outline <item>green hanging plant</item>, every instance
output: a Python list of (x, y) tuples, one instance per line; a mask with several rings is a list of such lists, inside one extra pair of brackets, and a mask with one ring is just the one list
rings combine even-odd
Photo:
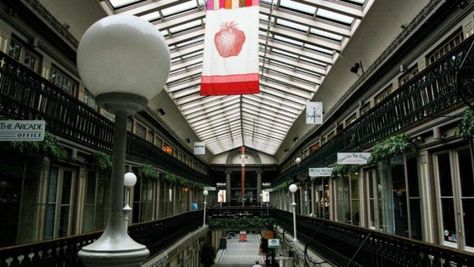
[(351, 164), (336, 164), (331, 168), (333, 168), (332, 175), (335, 176), (342, 176), (352, 172), (355, 172), (359, 170), (359, 165)]
[(159, 175), (155, 168), (152, 166), (148, 164), (143, 164), (139, 166), (138, 171), (138, 175), (142, 177), (151, 179), (158, 180), (159, 179)]
[(254, 229), (272, 229), (272, 227), (275, 223), (275, 220), (272, 218), (248, 217), (232, 219), (219, 219), (213, 218), (209, 221), (209, 225), (210, 229), (227, 229), (231, 230)]
[(164, 178), (167, 182), (174, 184), (176, 184), (178, 179), (177, 178), (174, 174), (170, 173), (165, 173)]
[(464, 112), (463, 117), (457, 131), (457, 136), (461, 137), (464, 139), (468, 140), (474, 137), (474, 113), (470, 108), (466, 108)]
[(97, 166), (100, 170), (105, 171), (111, 170), (112, 166), (112, 155), (111, 155), (107, 153), (99, 152), (95, 152), (93, 155), (95, 162)]
[(4, 142), (3, 148), (6, 149), (16, 151), (16, 152), (34, 154), (44, 156), (54, 159), (62, 159), (66, 158), (67, 154), (66, 150), (61, 146), (60, 146), (56, 137), (48, 132), (45, 132), (44, 140), (39, 142), (21, 141)]
[(371, 155), (371, 162), (374, 162), (388, 160), (400, 156), (404, 154), (410, 154), (416, 152), (416, 146), (410, 137), (403, 133), (404, 134), (399, 134), (388, 138), (376, 144), (373, 148)]

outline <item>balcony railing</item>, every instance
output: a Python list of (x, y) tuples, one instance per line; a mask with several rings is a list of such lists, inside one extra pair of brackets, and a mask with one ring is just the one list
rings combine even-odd
[[(57, 239), (30, 244), (3, 248), (0, 248), (0, 267), (15, 267), (19, 266), (50, 267), (60, 266), (69, 267), (83, 266), (76, 254), (80, 248), (91, 243), (99, 237), (102, 232), (94, 232), (87, 234)], [(150, 251), (151, 256), (155, 255), (165, 249), (188, 233), (202, 225), (202, 211), (184, 213), (179, 215), (145, 223), (135, 224), (129, 227), (129, 233), (132, 238), (138, 242), (147, 246)]]
[[(5, 54), (0, 52), (0, 114), (11, 119), (44, 119), (47, 124), (47, 130), (58, 136), (98, 150), (112, 151), (114, 124), (105, 118), (93, 109), (42, 77), (17, 62)], [(127, 158), (151, 163), (165, 170), (194, 181), (207, 184), (210, 182), (209, 177), (192, 169), (182, 162), (150, 143), (129, 132), (127, 143)]]
[(280, 174), (273, 184), (277, 185), (293, 177), (298, 173), (310, 167), (324, 167), (336, 162), (336, 152), (360, 151), (368, 148), (376, 142), (401, 131), (405, 130), (414, 125), (422, 123), (430, 118), (440, 115), (463, 103), (467, 102), (474, 97), (474, 87), (469, 85), (474, 84), (474, 72), (472, 72), (474, 64), (474, 52), (471, 46), (474, 41), (473, 35), (447, 54), (419, 73), (408, 82), (403, 85), (334, 137), (305, 159), (297, 166), (292, 166)]
[[(462, 267), (474, 266), (474, 254), (472, 254), (427, 243), (374, 231), (364, 228), (310, 217), (297, 215), (297, 233), (298, 239), (324, 258), (337, 266), (354, 267), (388, 267), (403, 266), (418, 267), (451, 266)], [(292, 213), (280, 210), (272, 209), (271, 212), (272, 217), (276, 219), (277, 223), (291, 234), (293, 229)]]

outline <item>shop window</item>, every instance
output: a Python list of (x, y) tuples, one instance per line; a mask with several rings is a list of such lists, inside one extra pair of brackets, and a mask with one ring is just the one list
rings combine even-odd
[(155, 134), (154, 142), (155, 146), (156, 146), (161, 148), (163, 144), (162, 140), (159, 138), (159, 136)]
[(149, 129), (148, 129), (146, 137), (146, 140), (151, 143), (153, 143), (154, 135), (153, 131)]
[(392, 84), (391, 84), (388, 86), (383, 90), (375, 96), (374, 101), (375, 99), (375, 104), (377, 104), (379, 103), (384, 99), (391, 93), (393, 88)]
[(39, 55), (34, 51), (28, 48), (25, 43), (20, 40), (14, 36), (12, 36), (10, 42), (8, 50), (8, 55), (21, 63), (26, 66), (34, 72), (39, 73), (41, 59)]
[(463, 148), (453, 149), (434, 154), (434, 161), (436, 184), (438, 188), (436, 197), (439, 213), (439, 226), (438, 235), (443, 245), (474, 252), (474, 232), (472, 226), (474, 223), (474, 183), (470, 151), (468, 147)]
[(368, 195), (368, 224), (369, 228), (392, 234), (422, 240), (421, 225), (421, 217), (419, 185), (419, 178), (417, 174), (417, 161), (416, 157), (412, 157), (406, 158), (400, 157), (392, 159), (390, 162), (379, 162), (377, 168), (377, 172), (370, 170), (365, 171), (365, 176)]
[(366, 113), (370, 110), (371, 106), (370, 105), (370, 101), (367, 102), (360, 107), (360, 116), (364, 115)]
[(411, 68), (404, 73), (400, 78), (399, 76), (399, 86), (401, 86), (407, 82), (411, 79), (417, 74), (418, 74), (419, 70), (418, 68), (418, 64), (417, 64)]
[(86, 89), (84, 89), (81, 94), (80, 99), (83, 102), (90, 107), (94, 109), (97, 109), (97, 104), (96, 104), (94, 96)]
[(69, 169), (65, 169), (56, 167), (51, 167), (50, 172), (46, 197), (43, 235), (44, 239), (50, 239), (67, 236), (71, 234), (72, 224), (72, 211), (74, 195), (75, 172)]
[(86, 181), (86, 189), (85, 193), (84, 208), (82, 232), (85, 233), (96, 229), (95, 216), (95, 208), (96, 200), (95, 202), (96, 192), (96, 172), (89, 172)]
[(69, 94), (75, 97), (77, 96), (78, 84), (75, 80), (55, 66), (53, 64), (51, 67), (50, 78), (51, 82), (65, 91)]
[(437, 47), (430, 53), (428, 54), (426, 58), (427, 58), (428, 65), (432, 64), (437, 60), (446, 54), (453, 49), (463, 41), (464, 39), (463, 33), (461, 28), (460, 28), (450, 36), (441, 44)]
[(173, 155), (174, 151), (174, 149), (169, 145), (165, 143), (163, 146), (163, 151), (171, 155)]
[(312, 144), (309, 148), (310, 153), (312, 153), (319, 149), (320, 147), (320, 146), (319, 142)]
[(141, 124), (137, 122), (136, 124), (135, 133), (138, 136), (144, 139), (146, 138), (146, 131), (147, 131), (146, 127)]
[(354, 113), (352, 115), (347, 118), (345, 122), (346, 126), (346, 127), (354, 122), (357, 118), (357, 114), (355, 113)]
[(127, 120), (127, 130), (131, 132), (133, 132), (133, 119), (130, 117), (128, 117)]
[(325, 219), (329, 219), (329, 215), (330, 201), (331, 198), (329, 188), (329, 179), (321, 178), (321, 180), (314, 181), (315, 185), (315, 216), (319, 218)]
[(332, 132), (328, 133), (327, 138), (327, 140), (330, 140), (334, 135), (334, 131), (330, 131)]

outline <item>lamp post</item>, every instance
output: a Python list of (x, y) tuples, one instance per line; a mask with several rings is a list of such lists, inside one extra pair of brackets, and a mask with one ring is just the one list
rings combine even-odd
[(131, 172), (127, 172), (124, 176), (124, 185), (126, 189), (125, 196), (125, 207), (123, 207), (123, 211), (124, 219), (126, 223), (128, 227), (129, 214), (131, 213), (132, 209), (129, 204), (130, 204), (129, 196), (131, 188), (136, 184), (137, 178), (135, 174)]
[(203, 202), (204, 207), (203, 216), (203, 227), (207, 226), (206, 225), (206, 214), (207, 200), (208, 190), (204, 190), (203, 192), (204, 200), (204, 204)]
[(102, 19), (92, 25), (81, 38), (78, 48), (77, 57), (78, 71), (83, 83), (91, 93), (95, 95), (97, 104), (115, 114), (112, 175), (110, 180), (106, 227), (102, 235), (93, 243), (82, 248), (78, 254), (85, 266), (138, 266), (148, 257), (149, 253), (145, 246), (138, 243), (131, 239), (127, 232), (127, 222), (124, 218), (123, 211), (123, 194), (127, 129), (127, 117), (132, 114), (145, 108), (149, 100), (157, 94), (163, 87), (168, 77), (170, 66), (170, 57), (169, 50), (161, 33), (150, 23), (137, 17), (129, 15), (113, 15)]
[(293, 233), (294, 239), (293, 241), (297, 241), (296, 221), (296, 205), (297, 205), (295, 201), (295, 192), (296, 192), (298, 188), (297, 188), (296, 184), (292, 184), (289, 186), (289, 190), (292, 194), (292, 203), (291, 203), (293, 215), (293, 231), (294, 229)]

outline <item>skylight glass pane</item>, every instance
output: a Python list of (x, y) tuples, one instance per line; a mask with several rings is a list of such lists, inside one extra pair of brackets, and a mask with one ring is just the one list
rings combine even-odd
[(307, 43), (305, 43), (305, 47), (308, 48), (312, 49), (316, 51), (324, 53), (329, 55), (333, 55), (335, 51), (327, 49), (317, 46)]
[(285, 55), (291, 57), (295, 57), (295, 55), (294, 54), (278, 49), (274, 48), (273, 47), (272, 52), (274, 52)]
[(173, 33), (179, 32), (184, 30), (196, 27), (201, 25), (201, 21), (199, 20), (195, 20), (193, 21), (170, 28), (170, 31)]
[(292, 39), (284, 37), (279, 35), (275, 35), (274, 38), (275, 40), (279, 40), (285, 42), (301, 47), (304, 44), (300, 41), (299, 41)]
[(346, 24), (351, 25), (354, 19), (354, 18), (345, 15), (339, 14), (338, 13), (323, 9), (319, 9), (317, 13), (318, 16), (331, 20), (340, 22)]
[(156, 20), (160, 18), (159, 12), (155, 11), (156, 12), (149, 13), (142, 16), (140, 17), (148, 21), (152, 21)]
[(289, 0), (281, 0), (280, 2), (280, 6), (295, 10), (305, 13), (309, 14), (313, 14), (316, 12), (316, 8), (312, 6), (310, 6), (296, 2)]
[(279, 18), (278, 17), (277, 23), (278, 25), (282, 25), (287, 27), (299, 30), (305, 32), (308, 30), (308, 26), (306, 26), (296, 23), (286, 20)]
[(162, 9), (162, 13), (165, 17), (170, 15), (179, 13), (197, 7), (197, 5), (196, 1), (192, 0), (193, 1), (188, 1), (181, 4), (175, 5), (168, 8)]
[(320, 30), (319, 29), (311, 28), (310, 32), (317, 35), (322, 36), (327, 38), (336, 40), (341, 41), (342, 41), (343, 37), (340, 35), (335, 34)]
[(134, 0), (109, 0), (109, 1), (114, 8), (118, 8), (132, 3), (138, 2), (140, 1)]

